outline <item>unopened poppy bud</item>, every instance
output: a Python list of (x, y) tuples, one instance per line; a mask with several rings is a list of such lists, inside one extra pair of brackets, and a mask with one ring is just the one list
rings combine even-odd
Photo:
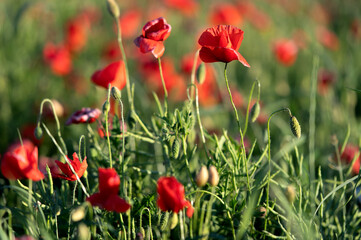
[(180, 145), (180, 143), (178, 139), (176, 139), (178, 138), (174, 139), (172, 146), (172, 154), (175, 159), (177, 159), (179, 155)]
[(72, 212), (71, 217), (73, 222), (77, 222), (83, 219), (84, 219), (85, 215), (85, 211), (84, 207), (81, 206), (77, 208), (73, 211)]
[(293, 133), (295, 137), (300, 138), (301, 136), (301, 127), (298, 121), (295, 116), (292, 116), (290, 119), (290, 125), (292, 132)]
[(120, 15), (120, 11), (118, 5), (115, 0), (107, 0), (107, 7), (109, 12), (113, 17), (118, 19)]
[(140, 227), (140, 236), (141, 234), (144, 238), (145, 234), (145, 231), (143, 227)]
[(40, 126), (37, 126), (34, 131), (34, 135), (36, 138), (36, 139), (40, 140), (42, 138), (43, 134), (43, 132)]
[(90, 238), (90, 232), (88, 226), (83, 223), (82, 223), (78, 225), (78, 239), (82, 240), (86, 240)]
[(105, 114), (108, 113), (110, 109), (110, 105), (108, 101), (105, 101), (102, 107), (102, 111), (104, 115)]
[(198, 67), (196, 73), (196, 78), (199, 84), (203, 84), (203, 83), (205, 80), (206, 76), (206, 72), (205, 63), (202, 62)]
[(259, 115), (260, 111), (260, 106), (258, 102), (256, 102), (253, 106), (250, 113), (251, 121), (254, 122), (256, 121)]
[(207, 168), (204, 166), (202, 166), (199, 172), (196, 177), (196, 183), (198, 187), (203, 187), (207, 182), (209, 178), (209, 174)]
[(173, 229), (177, 226), (178, 222), (178, 214), (174, 213), (173, 212), (172, 217), (170, 220), (170, 229)]
[(219, 182), (219, 175), (217, 170), (216, 167), (212, 166), (210, 166), (209, 169), (209, 177), (208, 182), (213, 186), (217, 186)]
[(294, 202), (296, 195), (296, 190), (294, 186), (292, 185), (288, 185), (286, 191), (286, 196), (289, 202), (292, 203)]
[(118, 88), (113, 86), (111, 90), (111, 93), (114, 99), (117, 100), (121, 100), (121, 92)]

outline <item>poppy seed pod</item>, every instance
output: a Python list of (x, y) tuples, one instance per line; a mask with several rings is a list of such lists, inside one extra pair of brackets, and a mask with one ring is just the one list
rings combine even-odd
[(209, 177), (208, 182), (213, 186), (217, 186), (219, 182), (219, 175), (217, 170), (216, 167), (212, 166), (210, 166), (209, 169)]
[(121, 92), (118, 88), (113, 86), (111, 90), (112, 97), (116, 100), (121, 100)]
[(107, 0), (107, 7), (109, 12), (114, 18), (118, 19), (120, 15), (120, 11), (118, 6), (115, 0)]
[(207, 168), (204, 166), (202, 166), (196, 177), (196, 183), (198, 187), (202, 187), (205, 186), (209, 178), (209, 174)]
[(251, 121), (254, 122), (256, 121), (259, 115), (260, 111), (260, 106), (258, 102), (256, 102), (253, 106), (250, 113)]
[(292, 132), (293, 133), (295, 137), (300, 138), (301, 136), (301, 127), (296, 117), (294, 116), (293, 115), (290, 119), (290, 125)]
[(205, 63), (202, 62), (198, 67), (196, 73), (196, 78), (199, 84), (203, 84), (206, 78), (206, 70)]

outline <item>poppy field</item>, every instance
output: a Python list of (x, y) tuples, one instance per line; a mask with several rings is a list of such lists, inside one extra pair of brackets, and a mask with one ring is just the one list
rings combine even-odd
[(0, 190), (0, 239), (135, 239), (358, 239), (361, 235), (361, 178), (360, 171), (361, 123), (361, 4), (357, 1), (246, 0), (212, 1), (193, 0), (131, 1), (106, 0), (98, 1), (54, 1), (5, 0), (0, 3)]

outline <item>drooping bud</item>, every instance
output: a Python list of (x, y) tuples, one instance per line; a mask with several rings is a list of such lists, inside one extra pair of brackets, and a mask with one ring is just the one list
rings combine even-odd
[(257, 101), (253, 106), (250, 113), (251, 121), (254, 122), (256, 121), (259, 115), (260, 111), (260, 105)]
[(175, 138), (172, 145), (172, 154), (175, 159), (177, 159), (179, 155), (180, 146), (180, 142), (178, 138)]
[(206, 74), (206, 69), (205, 64), (203, 61), (198, 67), (196, 73), (196, 78), (199, 84), (203, 84), (204, 80), (205, 82)]
[(210, 166), (209, 169), (209, 175), (208, 182), (213, 186), (217, 186), (219, 182), (219, 175), (217, 170), (216, 167), (212, 166)]
[(286, 196), (289, 202), (292, 203), (294, 202), (296, 195), (296, 190), (294, 186), (292, 185), (288, 185), (286, 191)]
[(118, 19), (120, 15), (120, 11), (118, 5), (115, 0), (107, 0), (107, 7), (109, 12), (114, 18)]
[(294, 116), (293, 115), (290, 119), (290, 125), (292, 132), (293, 133), (295, 137), (300, 138), (301, 136), (301, 127), (296, 117)]
[(42, 128), (39, 126), (37, 126), (34, 131), (34, 135), (36, 139), (40, 140), (42, 138), (43, 134)]
[(171, 218), (170, 221), (170, 229), (173, 229), (177, 226), (178, 222), (178, 214), (174, 213), (173, 213)]
[(196, 177), (196, 183), (198, 187), (202, 187), (205, 186), (209, 178), (209, 174), (207, 168), (204, 166), (202, 166), (199, 172)]
[(113, 86), (111, 90), (112, 97), (116, 100), (121, 100), (121, 92), (118, 88)]
[(108, 101), (105, 101), (102, 107), (102, 111), (104, 115), (105, 114), (109, 112), (110, 110), (110, 105)]

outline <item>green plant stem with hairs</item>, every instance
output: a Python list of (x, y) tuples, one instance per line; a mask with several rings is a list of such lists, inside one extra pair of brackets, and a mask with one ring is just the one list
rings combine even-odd
[(106, 133), (108, 148), (109, 155), (110, 167), (110, 168), (114, 167), (112, 165), (112, 158), (111, 147), (109, 133), (109, 126), (108, 119), (109, 115), (110, 103), (110, 98), (111, 84), (108, 85), (108, 90), (107, 99), (105, 105), (109, 107), (106, 107), (104, 114), (105, 114)]
[(157, 57), (158, 63), (160, 74), (161, 79), (164, 93), (164, 100), (165, 112), (165, 116), (167, 116), (168, 112), (168, 94), (164, 78), (161, 64), (161, 61), (160, 56), (158, 59)]

